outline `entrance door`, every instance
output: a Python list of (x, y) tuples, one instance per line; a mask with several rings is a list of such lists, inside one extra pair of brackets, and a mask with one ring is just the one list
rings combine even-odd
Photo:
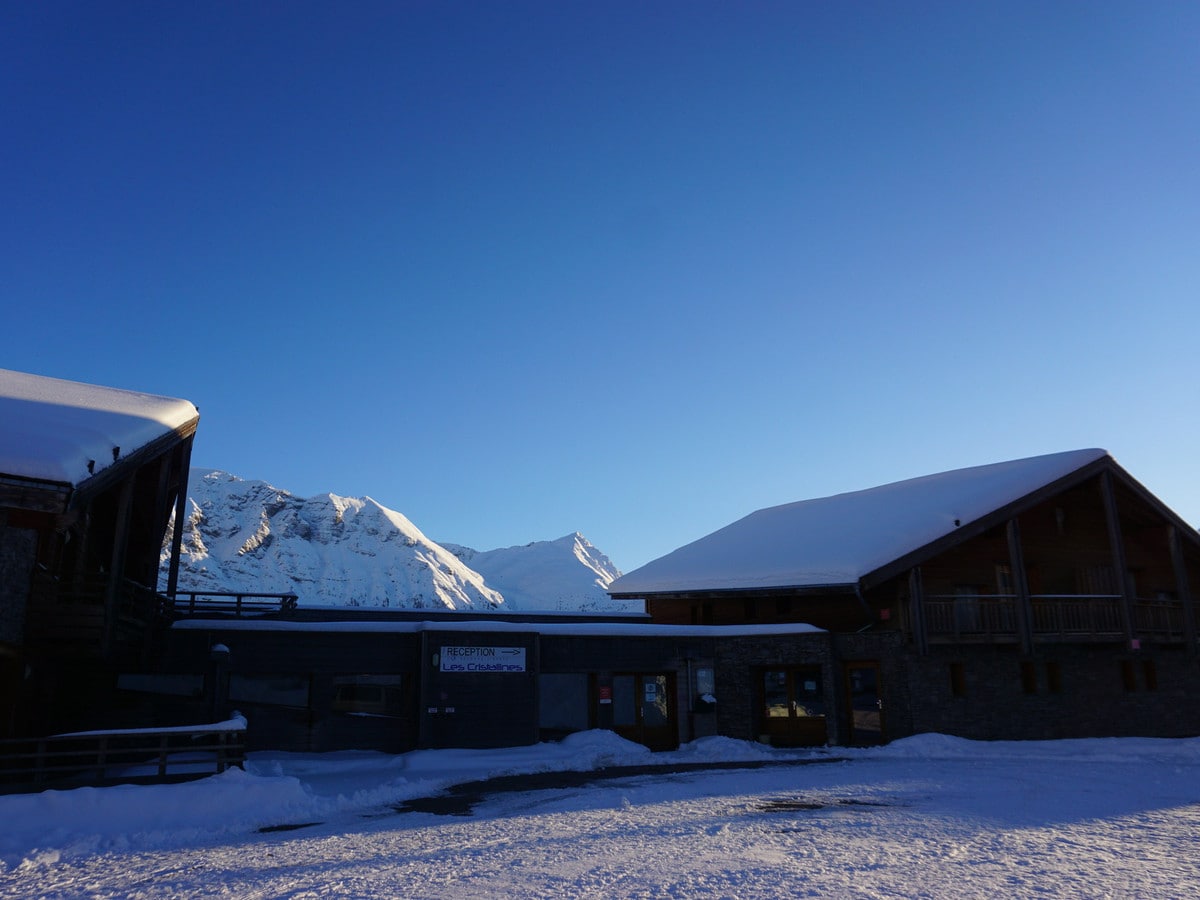
[(653, 750), (670, 750), (678, 747), (678, 729), (673, 698), (675, 677), (670, 673), (638, 673), (612, 676), (613, 730), (622, 737), (643, 744)]
[(845, 664), (847, 719), (850, 725), (849, 744), (854, 745), (880, 744), (884, 742), (884, 726), (878, 662), (873, 661), (863, 662), (850, 662)]
[(821, 683), (821, 671), (819, 667), (797, 667), (785, 669), (766, 670), (761, 673), (760, 692), (762, 698), (759, 733), (762, 739), (774, 746), (786, 747), (807, 746), (823, 746), (827, 741), (824, 694)]

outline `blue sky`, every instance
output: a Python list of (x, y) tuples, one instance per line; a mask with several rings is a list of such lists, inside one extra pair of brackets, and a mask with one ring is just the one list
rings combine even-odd
[(627, 571), (760, 507), (968, 465), (1100, 445), (1191, 523), (1200, 522), (1197, 336), (1200, 331), (1200, 6), (1196, 3), (363, 3), (9, 4), (0, 13), (0, 276), (7, 368), (188, 398), (202, 409), (194, 462), (305, 494), (368, 495), (410, 517), (429, 537), (487, 549), (582, 532)]

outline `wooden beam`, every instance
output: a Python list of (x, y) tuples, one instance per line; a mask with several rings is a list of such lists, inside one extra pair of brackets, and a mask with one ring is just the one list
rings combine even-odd
[(168, 596), (174, 596), (177, 590), (182, 540), (187, 504), (188, 477), (194, 436), (189, 436), (178, 450), (178, 476), (177, 481), (178, 491), (175, 500), (175, 514), (166, 592)]
[(0, 475), (0, 507), (19, 509), (56, 514), (61, 514), (66, 510), (71, 496), (71, 486), (63, 483), (38, 481)]
[(1168, 525), (1167, 532), (1177, 595), (1182, 604), (1186, 645), (1190, 654), (1196, 656), (1200, 649), (1197, 645), (1197, 636), (1194, 601), (1190, 588), (1180, 533), (1174, 525)]
[(1009, 553), (1011, 581), (1016, 594), (1016, 624), (1021, 648), (1023, 655), (1031, 655), (1033, 651), (1033, 615), (1032, 606), (1018, 520), (1014, 516), (1006, 524), (1006, 535)]
[(104, 611), (104, 627), (101, 653), (105, 656), (111, 655), (115, 649), (121, 587), (124, 579), (124, 570), (129, 541), (133, 492), (136, 478), (130, 477), (120, 486), (114, 531), (114, 536), (110, 567), (105, 594)]
[(1100, 484), (1113, 565), (1122, 600), (1121, 606), (1122, 620), (1128, 647), (1131, 647), (1135, 636), (1134, 598), (1131, 589), (1123, 538), (1120, 527), (1119, 514), (1114, 490), (1112, 472), (1107, 470), (1101, 474)]
[(920, 567), (916, 566), (909, 570), (908, 579), (911, 619), (914, 637), (919, 653), (923, 656), (928, 655), (928, 637), (924, 612), (924, 594)]

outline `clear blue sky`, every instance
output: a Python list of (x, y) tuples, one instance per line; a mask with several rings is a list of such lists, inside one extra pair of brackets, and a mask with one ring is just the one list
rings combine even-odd
[(627, 571), (758, 508), (957, 467), (1100, 445), (1191, 523), (1200, 522), (1200, 397), (1200, 4), (1194, 2), (548, 3), (9, 3), (0, 12), (0, 276), (7, 368), (188, 398), (202, 409), (194, 462), (306, 494), (368, 495), (404, 513), (431, 537), (486, 549), (582, 532)]

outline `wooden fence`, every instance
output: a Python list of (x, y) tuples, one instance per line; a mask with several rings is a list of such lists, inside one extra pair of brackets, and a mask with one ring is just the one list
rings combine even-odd
[(191, 780), (222, 772), (231, 767), (242, 767), (245, 759), (245, 724), (243, 719), (240, 727), (230, 725), (165, 728), (160, 730), (130, 730), (86, 733), (6, 740), (0, 741), (0, 793), (16, 793), (124, 783), (161, 783)]

